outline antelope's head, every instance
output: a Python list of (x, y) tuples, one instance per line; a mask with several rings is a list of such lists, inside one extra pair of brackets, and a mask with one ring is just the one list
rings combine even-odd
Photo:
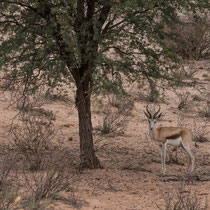
[(157, 108), (156, 112), (154, 108), (154, 113), (151, 112), (148, 105), (146, 107), (146, 112), (144, 111), (145, 114), (149, 122), (149, 127), (151, 131), (152, 131), (155, 126), (156, 123), (160, 118), (162, 114), (161, 112), (160, 114), (160, 107), (158, 104), (158, 110)]

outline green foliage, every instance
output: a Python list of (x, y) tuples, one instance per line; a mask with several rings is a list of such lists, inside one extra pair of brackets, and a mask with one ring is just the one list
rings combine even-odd
[(166, 77), (170, 65), (168, 60), (177, 61), (176, 57), (164, 44), (163, 39), (166, 35), (163, 29), (166, 25), (173, 24), (178, 21), (177, 14), (184, 10), (193, 10), (207, 7), (208, 1), (197, 2), (185, 1), (173, 1), (169, 0), (160, 2), (151, 0), (114, 1), (69, 1), (63, 0), (58, 2), (52, 1), (14, 1), (2, 0), (0, 4), (0, 27), (1, 31), (0, 40), (0, 68), (7, 74), (11, 75), (11, 79), (17, 82), (28, 82), (27, 91), (37, 88), (34, 81), (43, 81), (49, 85), (54, 86), (59, 82), (67, 82), (72, 81), (72, 75), (76, 81), (78, 74), (81, 78), (87, 76), (90, 72), (94, 78), (95, 86), (102, 87), (106, 86), (106, 80), (102, 82), (104, 72), (110, 72), (110, 66), (112, 66), (115, 72), (120, 72), (128, 77), (131, 81), (135, 79), (136, 75), (148, 76), (157, 78)]

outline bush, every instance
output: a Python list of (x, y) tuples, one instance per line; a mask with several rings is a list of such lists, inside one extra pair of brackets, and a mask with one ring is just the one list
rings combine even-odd
[(3, 210), (13, 209), (17, 209), (17, 206), (20, 206), (19, 201), (20, 203), (21, 198), (22, 197), (18, 195), (18, 191), (17, 190), (12, 188), (12, 189), (5, 191), (0, 192), (0, 209)]
[(25, 185), (25, 200), (22, 205), (24, 206), (24, 209), (39, 209), (48, 206), (53, 200), (57, 199), (61, 199), (61, 197), (62, 197), (60, 193), (64, 191), (69, 191), (72, 185), (70, 182), (69, 174), (65, 173), (65, 172), (64, 168), (57, 165), (57, 166), (50, 170), (42, 171), (38, 171), (31, 173), (24, 173)]
[(182, 24), (178, 24), (173, 28), (169, 29), (165, 29), (177, 35), (182, 40), (165, 40), (166, 46), (172, 50), (178, 55), (184, 59), (188, 59), (186, 60), (193, 59), (198, 60), (206, 57), (210, 55), (210, 18), (208, 15), (204, 14), (192, 14), (194, 15), (190, 15), (180, 18), (185, 22)]
[(54, 132), (52, 124), (50, 120), (45, 120), (41, 119), (38, 117), (27, 115), (22, 115), (22, 120), (20, 125), (18, 126), (13, 126), (13, 127), (10, 132), (11, 140), (11, 148), (16, 152), (22, 156), (23, 156), (27, 164), (29, 164), (29, 168), (32, 172), (33, 171), (41, 170), (44, 163), (46, 159), (48, 153), (51, 153), (52, 147), (53, 149), (52, 140), (54, 136)]
[(176, 107), (180, 110), (186, 109), (189, 105), (190, 104), (189, 99), (190, 94), (189, 92), (185, 92), (181, 91), (182, 92), (176, 92), (176, 94), (178, 98), (178, 107)]
[(103, 116), (102, 120), (96, 128), (102, 135), (107, 134), (114, 133), (123, 134), (127, 126), (129, 121), (131, 118), (131, 111), (133, 107), (133, 102), (129, 97), (121, 96), (121, 98), (114, 95), (111, 96), (113, 97), (108, 96), (108, 104), (103, 105)]
[(203, 125), (197, 124), (195, 121), (194, 124), (193, 129), (193, 133), (194, 141), (197, 142), (206, 142), (208, 141), (208, 137), (209, 131), (208, 132), (206, 123)]
[(115, 133), (123, 134), (124, 130), (126, 126), (127, 117), (123, 116), (119, 113), (113, 113), (110, 111), (108, 111), (104, 116), (103, 120), (102, 121), (97, 128), (97, 129), (102, 135), (106, 134)]
[(158, 206), (158, 209), (165, 210), (207, 210), (208, 208), (208, 204), (206, 199), (205, 203), (202, 202), (202, 198), (198, 196), (197, 192), (195, 191), (188, 190), (184, 189), (187, 188), (182, 186), (178, 189), (177, 189), (175, 193), (169, 191), (167, 194), (163, 195), (163, 198), (165, 203), (164, 208), (162, 208)]
[(210, 119), (210, 100), (207, 100), (204, 105), (205, 106), (201, 107), (197, 106), (197, 108), (201, 117), (206, 117), (204, 118)]
[(8, 154), (6, 154), (0, 161), (0, 209), (3, 210), (14, 209), (18, 203), (19, 199), (20, 199), (19, 192), (19, 187), (13, 185), (13, 181), (16, 180), (17, 176), (16, 178), (13, 174), (13, 170), (15, 169), (15, 157)]

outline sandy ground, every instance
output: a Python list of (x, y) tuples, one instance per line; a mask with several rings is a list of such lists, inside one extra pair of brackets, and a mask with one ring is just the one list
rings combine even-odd
[[(74, 205), (67, 205), (60, 202), (53, 203), (48, 209), (73, 209), (90, 210), (94, 209), (105, 210), (144, 210), (165, 209), (165, 200), (170, 200), (176, 197), (180, 191), (186, 195), (196, 192), (196, 196), (200, 200), (202, 204), (207, 200), (210, 210), (210, 141), (202, 143), (198, 143), (199, 149), (192, 146), (192, 150), (196, 158), (196, 168), (194, 174), (190, 176), (187, 169), (188, 157), (181, 148), (177, 151), (180, 164), (169, 162), (169, 154), (171, 150), (170, 145), (167, 156), (166, 175), (161, 175), (160, 149), (158, 145), (149, 139), (148, 135), (148, 126), (147, 121), (143, 112), (147, 102), (142, 100), (136, 100), (132, 112), (132, 116), (123, 135), (96, 136), (96, 140), (101, 137), (102, 141), (96, 142), (97, 154), (104, 168), (95, 170), (86, 170), (81, 173), (78, 172), (73, 175), (72, 185), (74, 192), (73, 197)], [(190, 96), (188, 106), (181, 111), (177, 109), (179, 102), (178, 97), (172, 89), (165, 92), (165, 103), (160, 103), (163, 116), (158, 126), (162, 125), (177, 126), (177, 124), (182, 124), (192, 129), (194, 121), (199, 125), (205, 125), (205, 130), (210, 131), (210, 119), (201, 118), (196, 107), (204, 105), (204, 101), (197, 101), (192, 98), (196, 95), (205, 99), (207, 93), (210, 93), (210, 63), (206, 61), (199, 61), (201, 62), (192, 63), (187, 66), (187, 71), (192, 68), (197, 69), (197, 73), (193, 76), (195, 81), (202, 83), (202, 94), (196, 88), (183, 86), (177, 89), (180, 93), (189, 92)], [(75, 164), (79, 164), (79, 146), (78, 127), (77, 112), (73, 103), (65, 103), (61, 101), (52, 101), (43, 107), (47, 110), (51, 110), (55, 116), (56, 140), (62, 140), (66, 147), (72, 148), (75, 156)], [(9, 93), (5, 93), (4, 97), (0, 101), (0, 139), (3, 143), (7, 141), (7, 134), (11, 121), (17, 113), (15, 106), (8, 107)], [(101, 119), (101, 115), (97, 110), (99, 108), (93, 105), (93, 126), (96, 127)], [(133, 94), (141, 90), (134, 89)], [(210, 133), (206, 136), (210, 140)], [(73, 102), (73, 93), (71, 96)]]

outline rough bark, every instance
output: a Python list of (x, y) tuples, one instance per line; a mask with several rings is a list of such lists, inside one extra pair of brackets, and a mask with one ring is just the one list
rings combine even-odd
[(76, 100), (76, 105), (78, 110), (79, 124), (80, 147), (80, 169), (89, 168), (89, 169), (102, 168), (102, 167), (99, 160), (96, 155), (95, 152), (93, 144), (92, 126), (91, 115), (91, 104), (90, 95), (87, 89), (86, 91), (82, 85), (79, 86), (81, 87), (77, 87)]
[[(98, 23), (94, 25), (93, 18), (95, 9), (95, 5), (96, 1), (93, 0), (87, 1), (87, 8), (85, 4), (84, 0), (77, 0), (77, 18), (75, 22), (75, 31), (77, 35), (78, 45), (79, 50), (81, 55), (81, 66), (75, 69), (71, 69), (71, 65), (69, 62), (69, 68), (75, 80), (76, 85), (77, 89), (76, 98), (76, 105), (78, 109), (79, 125), (80, 147), (80, 169), (88, 168), (92, 169), (97, 168), (102, 168), (100, 162), (95, 153), (93, 142), (92, 124), (91, 117), (91, 99), (92, 75), (95, 68), (95, 62), (96, 56), (98, 52), (98, 42), (94, 38), (95, 35), (102, 30), (102, 27), (106, 20), (111, 9), (111, 5), (107, 4), (104, 5), (97, 20), (94, 20)], [(93, 28), (97, 26), (97, 31)], [(85, 14), (85, 8), (88, 10)], [(68, 55), (68, 53), (65, 54)]]

